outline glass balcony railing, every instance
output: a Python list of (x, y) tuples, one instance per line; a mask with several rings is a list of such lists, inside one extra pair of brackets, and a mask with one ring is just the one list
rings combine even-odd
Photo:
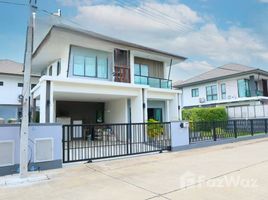
[(164, 88), (171, 89), (172, 87), (172, 82), (171, 80), (154, 77), (150, 77), (146, 76), (135, 75), (135, 84), (148, 85), (151, 87), (158, 88)]

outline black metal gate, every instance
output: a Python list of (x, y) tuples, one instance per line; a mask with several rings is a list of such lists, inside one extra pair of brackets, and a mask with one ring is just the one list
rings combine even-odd
[(170, 122), (164, 123), (143, 123), (121, 124), (111, 124), (67, 125), (63, 125), (63, 163), (98, 159), (122, 156), (145, 153), (154, 152), (166, 150), (170, 150), (171, 143), (170, 126)]

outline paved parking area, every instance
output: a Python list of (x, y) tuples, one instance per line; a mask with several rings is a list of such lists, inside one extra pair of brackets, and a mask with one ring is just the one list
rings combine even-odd
[(47, 171), (42, 173), (48, 176), (50, 180), (28, 186), (4, 187), (0, 188), (0, 199), (3, 200), (9, 199), (32, 200), (55, 200), (53, 199), (62, 200), (115, 199), (150, 199), (154, 200), (175, 199), (193, 199), (220, 200), (224, 199), (233, 200), (241, 199), (246, 200), (268, 200), (268, 138), (263, 138), (235, 143), (178, 152), (173, 152), (120, 159), (97, 162), (86, 164), (78, 164), (67, 166), (62, 169)]

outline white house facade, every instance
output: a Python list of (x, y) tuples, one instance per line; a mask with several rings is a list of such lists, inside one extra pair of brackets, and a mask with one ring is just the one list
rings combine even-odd
[(178, 90), (172, 90), (172, 82), (169, 78), (170, 70), (173, 65), (183, 61), (184, 57), (126, 42), (90, 32), (66, 26), (53, 26), (43, 40), (37, 47), (33, 55), (33, 72), (42, 74), (41, 78), (36, 87), (31, 91), (34, 105), (36, 101), (40, 101), (40, 122), (56, 122), (76, 124), (117, 123), (137, 123), (144, 122), (152, 118), (158, 121), (164, 122), (178, 119)]
[[(23, 84), (23, 65), (20, 63), (15, 62), (10, 60), (0, 60), (0, 118), (6, 123), (10, 120), (18, 120), (20, 119), (22, 110), (21, 109), (21, 99)], [(31, 84), (32, 88), (38, 83), (39, 77), (40, 76), (32, 75)]]
[(267, 88), (268, 72), (259, 69), (236, 64), (229, 64), (214, 69), (205, 73), (192, 78), (182, 82), (175, 86), (177, 88), (182, 90), (181, 102), (180, 103), (181, 108), (201, 107), (216, 106), (233, 107), (240, 106), (247, 106), (264, 104), (268, 104), (268, 92)]

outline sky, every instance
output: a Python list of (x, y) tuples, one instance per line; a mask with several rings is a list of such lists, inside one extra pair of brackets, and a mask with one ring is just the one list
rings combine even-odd
[[(64, 23), (100, 33), (124, 40), (159, 49), (183, 56), (189, 59), (172, 68), (172, 76), (173, 80), (184, 80), (219, 66), (230, 63), (237, 63), (268, 70), (268, 0), (142, 0), (42, 0), (38, 0), (37, 5), (39, 9), (36, 22), (39, 25), (48, 25), (57, 20), (58, 23)], [(5, 4), (0, 1), (0, 59), (10, 59), (19, 62), (23, 62), (25, 43), (27, 20), (29, 12), (27, 6)], [(59, 7), (62, 11), (62, 17), (51, 20), (51, 16), (40, 10), (46, 10), (50, 12), (56, 12)], [(9, 2), (27, 3), (27, 0), (5, 0)]]

